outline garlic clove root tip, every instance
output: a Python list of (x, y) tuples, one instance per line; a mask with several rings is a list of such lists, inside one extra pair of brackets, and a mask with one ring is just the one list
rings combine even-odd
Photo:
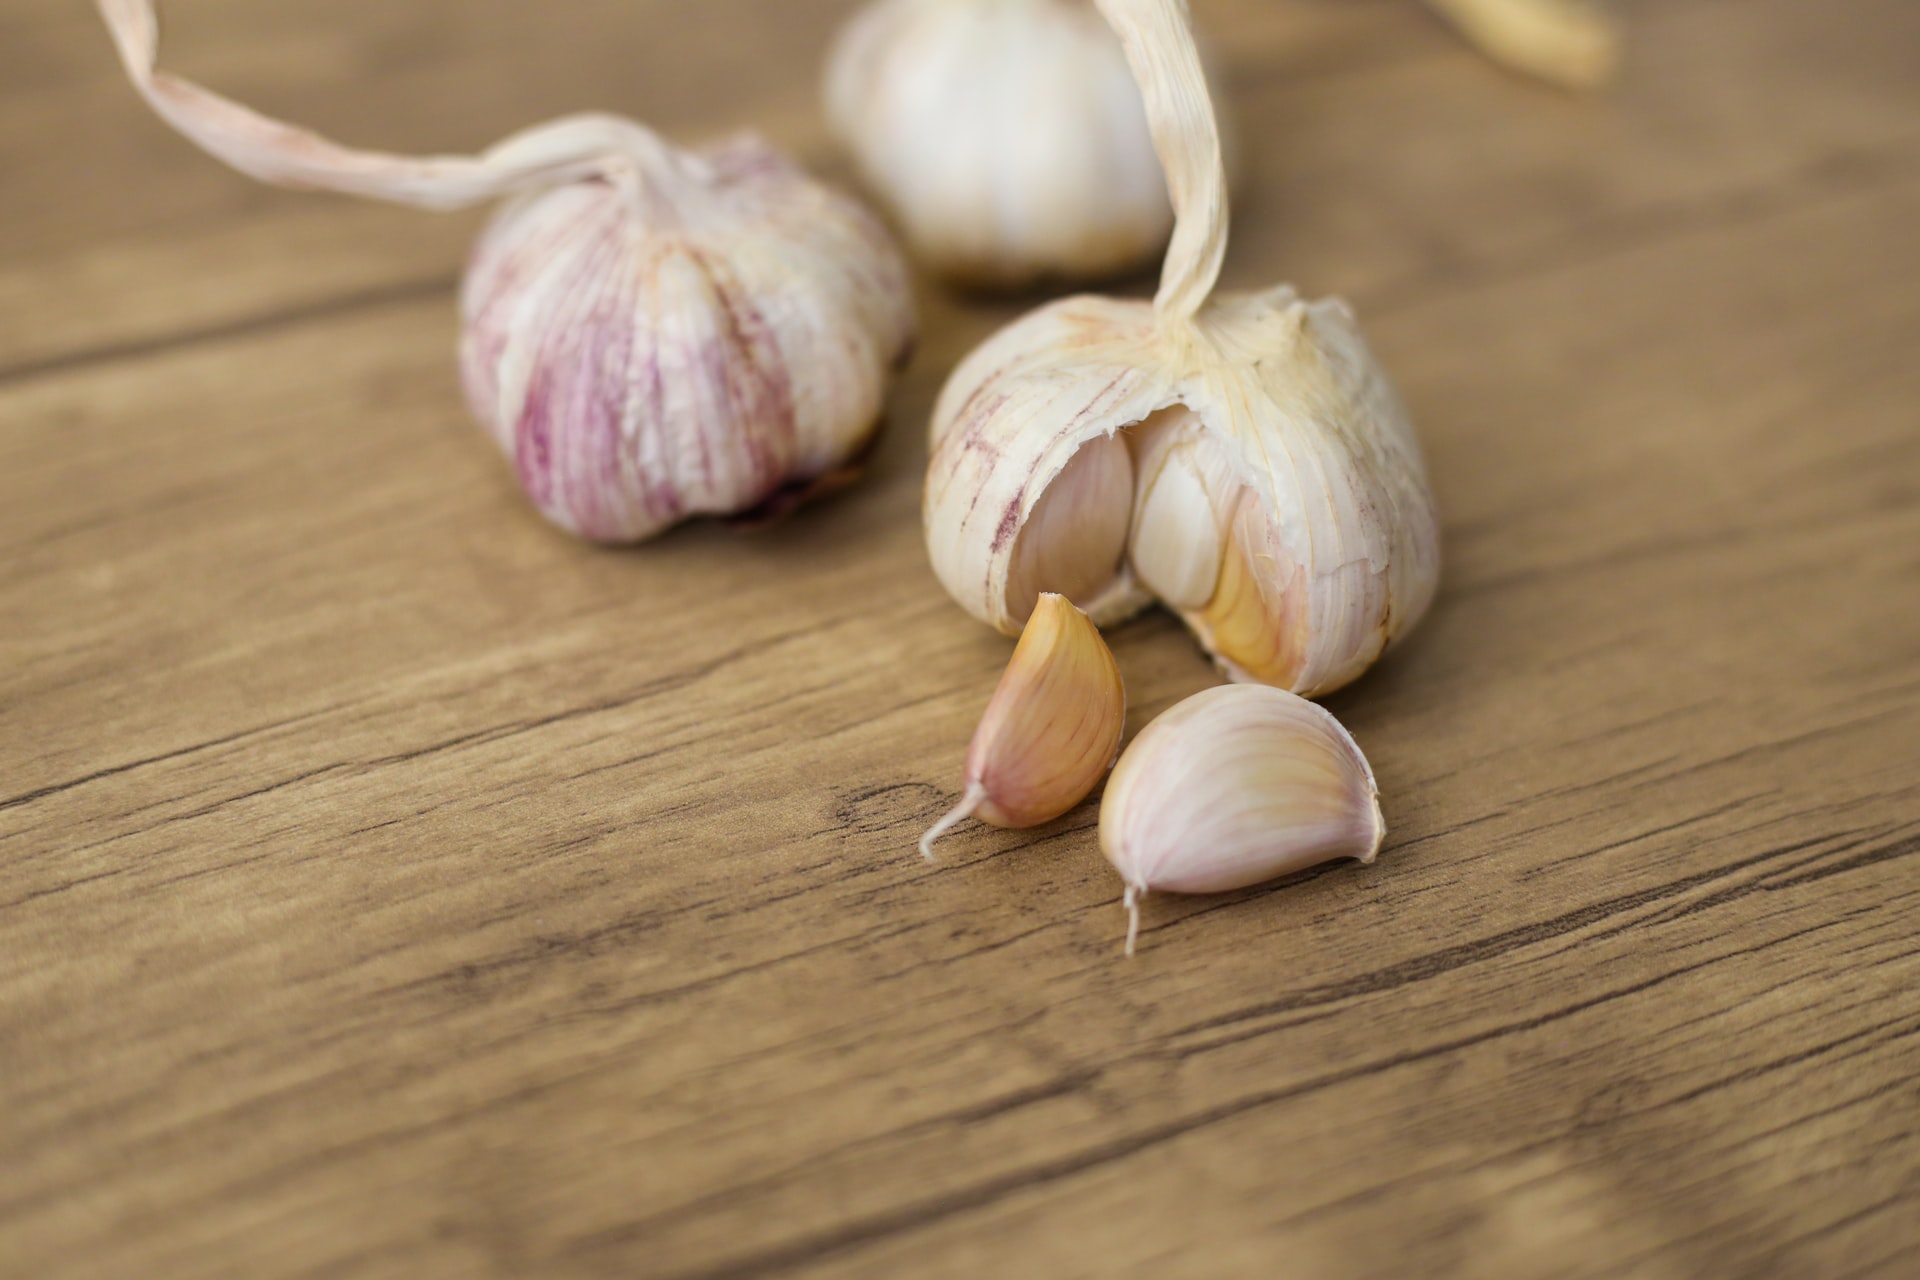
[(938, 860), (931, 849), (933, 843), (967, 818), (973, 815), (985, 797), (985, 790), (979, 783), (969, 785), (959, 802), (920, 837), (918, 848), (923, 859), (930, 865), (937, 864)]
[(1124, 955), (1130, 958), (1135, 954), (1140, 920), (1139, 900), (1148, 891), (1144, 886), (1136, 884), (1128, 884), (1124, 890), (1122, 904), (1128, 915), (1128, 924), (1124, 947)]

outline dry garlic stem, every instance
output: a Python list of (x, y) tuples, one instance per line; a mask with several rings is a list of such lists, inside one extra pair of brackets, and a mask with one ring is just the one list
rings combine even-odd
[(1573, 88), (1593, 88), (1610, 80), (1618, 67), (1621, 36), (1614, 18), (1595, 0), (1430, 0), (1434, 7), (1494, 60), (1528, 75)]
[(1283, 690), (1250, 685), (1227, 685), (1193, 695), (1156, 719), (1137, 736), (1115, 766), (1103, 799), (1099, 823), (1100, 847), (1126, 883), (1123, 902), (1129, 914), (1126, 953), (1132, 955), (1137, 936), (1140, 898), (1149, 890), (1204, 894), (1246, 887), (1338, 857), (1372, 862), (1385, 834), (1372, 770), (1352, 738), (1327, 710)]
[(849, 467), (877, 427), (888, 377), (911, 343), (914, 317), (905, 265), (881, 223), (857, 204), (823, 187), (763, 142), (746, 136), (693, 152), (673, 147), (637, 123), (601, 114), (566, 117), (514, 134), (481, 155), (413, 158), (352, 150), (267, 118), (156, 68), (158, 31), (151, 0), (97, 0), (133, 83), (167, 123), (231, 166), (271, 184), (339, 191), (429, 208), (449, 209), (512, 196), (475, 248), (462, 295), (461, 371), (472, 411), (513, 461), (526, 493), (550, 520), (587, 538), (616, 543), (644, 539), (691, 515), (738, 513), (826, 483)]
[(1047, 277), (1094, 278), (1136, 266), (1164, 246), (1173, 217), (1136, 88), (1114, 34), (1088, 4), (1075, 0), (880, 0), (856, 16), (837, 41), (828, 68), (826, 97), (830, 121), (867, 181), (892, 209), (916, 255), (947, 277), (978, 286), (1019, 287)]
[(1096, 786), (1116, 757), (1124, 722), (1124, 690), (1114, 658), (1090, 619), (1061, 594), (1042, 594), (971, 742), (964, 770), (965, 792), (959, 804), (922, 837), (919, 851), (931, 863), (931, 843), (970, 815), (1002, 828), (1028, 827), (1049, 821), (1072, 809)]
[[(1351, 681), (1424, 615), (1438, 582), (1438, 526), (1419, 448), (1405, 411), (1343, 302), (1305, 303), (1288, 288), (1214, 295), (1227, 235), (1226, 193), (1215, 120), (1181, 0), (1100, 0), (1137, 76), (1179, 217), (1154, 303), (1078, 296), (1042, 307), (993, 336), (958, 366), (936, 404), (923, 518), (929, 553), (942, 584), (970, 613), (1012, 635), (1036, 591), (1068, 591), (1102, 626), (1157, 598), (1178, 612), (1230, 676), (1317, 695)], [(1088, 464), (1089, 451), (1112, 451), (1116, 436), (1132, 449), (1133, 493), (1118, 492), (1118, 465)], [(1071, 486), (1072, 521), (1048, 520), (1060, 485)], [(1125, 523), (1128, 552), (1114, 564), (1110, 532)]]

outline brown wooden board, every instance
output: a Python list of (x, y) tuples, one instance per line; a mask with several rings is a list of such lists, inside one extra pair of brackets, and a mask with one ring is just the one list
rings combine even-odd
[[(1638, 0), (1623, 82), (1601, 97), (1568, 97), (1493, 70), (1404, 0), (1197, 0), (1245, 152), (1227, 280), (1350, 296), (1416, 415), (1445, 517), (1446, 577), (1433, 616), (1387, 663), (1329, 702), (1375, 763), (1390, 831), (1381, 858), (1215, 899), (1150, 899), (1138, 958), (1122, 961), (1118, 884), (1097, 853), (1091, 804), (1033, 833), (964, 828), (928, 869), (912, 841), (952, 801), (965, 742), (1011, 647), (953, 606), (927, 569), (917, 518), (927, 412), (953, 361), (1024, 306), (921, 290), (925, 335), (865, 484), (765, 535), (696, 525), (635, 551), (591, 549), (545, 527), (462, 409), (453, 372), (453, 287), (478, 215), (443, 217), (253, 186), (164, 130), (128, 90), (87, 4), (11, 0), (0, 16), (0, 1273), (9, 1277), (634, 1276), (1908, 1277), (1920, 1271), (1920, 8), (1906, 0)], [(690, 139), (752, 124), (841, 180), (815, 97), (838, 0), (175, 1), (166, 63), (248, 101), (368, 146), (460, 150), (567, 109), (618, 109)], [(1155, 613), (1112, 633), (1137, 726), (1215, 677), (1173, 620)]]

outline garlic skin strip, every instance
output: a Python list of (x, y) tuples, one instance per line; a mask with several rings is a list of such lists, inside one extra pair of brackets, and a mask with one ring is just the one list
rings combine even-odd
[(489, 201), (532, 187), (546, 187), (583, 179), (651, 171), (676, 162), (672, 152), (651, 130), (621, 117), (590, 113), (563, 117), (513, 134), (476, 156), (446, 155), (417, 158), (341, 146), (307, 129), (276, 121), (192, 82), (157, 69), (159, 25), (153, 0), (96, 0), (130, 80), (154, 110), (177, 131), (232, 167), (269, 185), (340, 192), (435, 210), (453, 210)]
[(745, 134), (695, 151), (672, 146), (641, 124), (606, 114), (575, 114), (517, 132), (476, 156), (411, 157), (349, 148), (268, 117), (156, 67), (159, 30), (152, 0), (96, 0), (128, 75), (150, 107), (183, 135), (238, 170), (269, 184), (352, 194), (439, 211), (512, 196), (476, 245), (462, 289), (461, 379), (474, 415), (512, 461), (522, 487), (548, 520), (591, 541), (640, 542), (689, 517), (780, 509), (841, 484), (878, 426), (887, 386), (912, 346), (916, 326), (907, 266), (883, 224), (859, 204), (823, 186), (764, 142)]

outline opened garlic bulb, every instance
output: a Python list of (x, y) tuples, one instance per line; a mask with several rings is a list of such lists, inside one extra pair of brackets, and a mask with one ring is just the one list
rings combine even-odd
[(1042, 594), (970, 744), (964, 768), (965, 791), (959, 803), (920, 839), (921, 855), (932, 862), (931, 843), (967, 817), (976, 816), (992, 825), (1013, 828), (1034, 826), (1061, 816), (1083, 800), (1106, 774), (1119, 749), (1125, 714), (1124, 689), (1115, 659), (1094, 624), (1060, 594)]
[[(1217, 131), (1181, 0), (1099, 0), (1136, 71), (1179, 216), (1157, 297), (1149, 303), (1082, 295), (1046, 305), (991, 337), (958, 366), (936, 403), (924, 511), (926, 541), (937, 576), (962, 607), (1003, 632), (1016, 633), (1037, 591), (1061, 590), (1104, 625), (1158, 598), (1178, 613), (1231, 677), (1319, 695), (1353, 680), (1425, 613), (1438, 583), (1438, 523), (1417, 442), (1405, 411), (1343, 302), (1305, 303), (1288, 288), (1211, 296), (1226, 246), (1227, 213)], [(1122, 492), (1119, 465), (1085, 462), (1126, 449), (1134, 488)], [(1040, 519), (1056, 506), (1077, 511), (1074, 521)], [(1115, 556), (1115, 529), (1124, 524), (1124, 553)]]
[(600, 114), (567, 117), (513, 135), (481, 155), (410, 158), (345, 149), (155, 69), (158, 35), (152, 0), (97, 0), (132, 80), (157, 113), (184, 135), (233, 167), (271, 184), (345, 192), (438, 210), (514, 196), (477, 245), (462, 291), (461, 375), (472, 411), (514, 463), (523, 488), (550, 521), (592, 540), (623, 543), (647, 538), (691, 515), (740, 513), (828, 482), (858, 455), (877, 426), (889, 374), (911, 345), (914, 318), (905, 265), (884, 227), (859, 205), (822, 187), (765, 143), (746, 137), (695, 151), (674, 148), (637, 123)]
[(1372, 862), (1386, 833), (1371, 768), (1350, 735), (1326, 709), (1277, 688), (1230, 684), (1195, 694), (1155, 719), (1130, 743), (1114, 768), (1103, 799), (1099, 823), (1100, 848), (1125, 882), (1123, 902), (1130, 915), (1126, 951), (1133, 954), (1140, 897), (1152, 889), (1180, 893), (1213, 893), (1249, 886), (1340, 857)]
[(1165, 245), (1173, 215), (1136, 86), (1114, 33), (1086, 0), (879, 0), (846, 26), (830, 58), (826, 96), (829, 119), (872, 188), (890, 205), (916, 255), (944, 275), (975, 285), (1017, 288), (1043, 278), (1098, 278), (1142, 263)]

